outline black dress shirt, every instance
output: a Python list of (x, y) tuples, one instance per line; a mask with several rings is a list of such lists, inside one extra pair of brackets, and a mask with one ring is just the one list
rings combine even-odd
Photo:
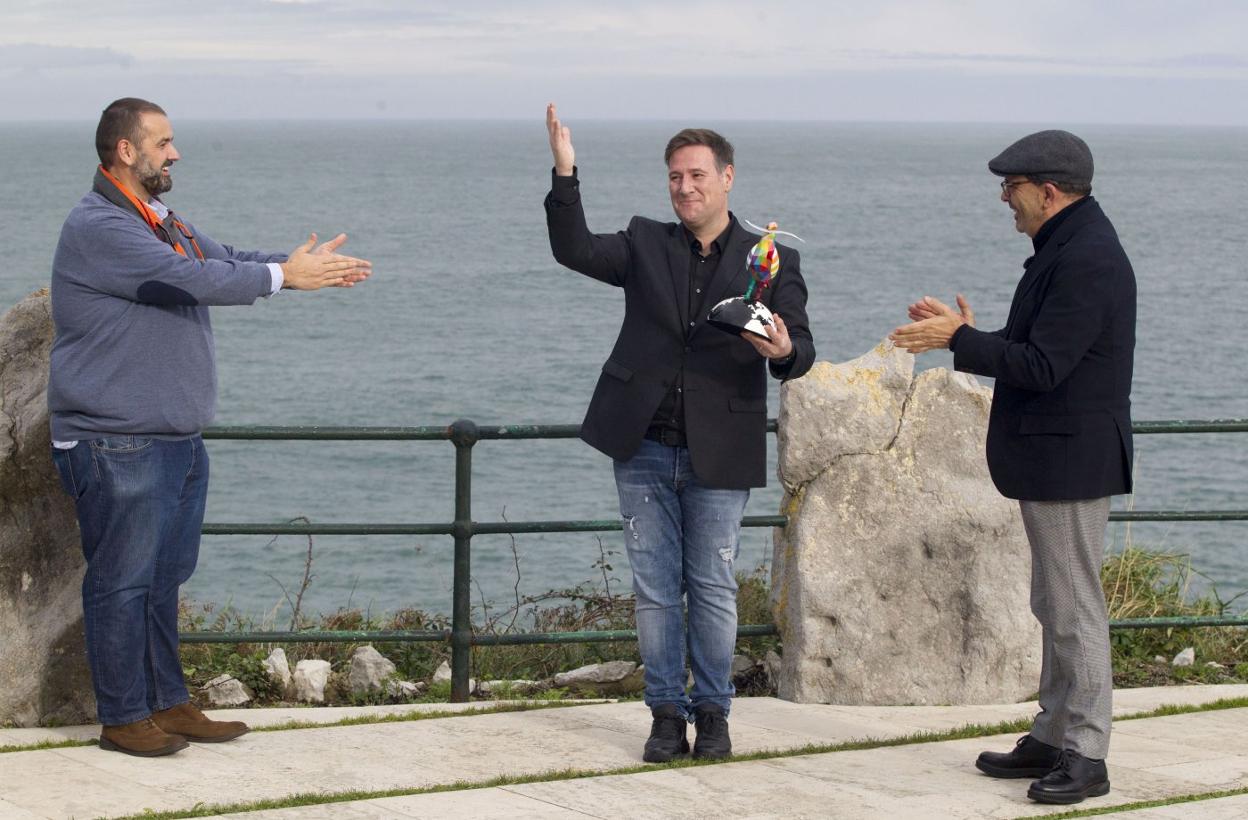
[[(699, 240), (685, 227), (681, 228), (689, 244), (688, 291), (688, 314), (684, 317), (686, 327), (690, 329), (696, 320), (692, 314), (702, 302), (702, 295), (720, 261), (722, 248), (735, 224), (735, 217), (730, 216), (729, 224), (705, 251)], [(684, 372), (682, 368), (656, 412), (650, 428), (674, 430), (683, 433), (685, 429), (683, 392), (684, 388)]]

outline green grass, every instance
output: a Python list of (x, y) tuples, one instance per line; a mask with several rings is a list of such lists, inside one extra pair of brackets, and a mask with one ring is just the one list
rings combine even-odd
[(1016, 820), (1032, 820), (1037, 817), (1047, 820), (1065, 820), (1069, 818), (1075, 818), (1114, 814), (1130, 811), (1205, 801), (1248, 794), (1248, 787), (1176, 796), (1172, 797), (1092, 808), (1074, 810), (1056, 814), (1026, 815)]
[[(766, 750), (733, 756), (729, 761), (683, 760), (665, 764), (644, 764), (600, 770), (569, 769), (553, 770), (523, 775), (502, 776), (476, 781), (464, 780), (422, 787), (367, 791), (359, 790), (302, 793), (275, 799), (227, 804), (201, 804), (187, 810), (130, 815), (117, 820), (156, 820), (199, 817), (274, 809), (446, 792), (484, 789), (523, 784), (632, 774), (663, 770), (851, 751), (857, 751), (1025, 732), (1031, 725), (1030, 718), (987, 724), (970, 724), (946, 731), (921, 732), (895, 738), (881, 739), (870, 738), (833, 744), (809, 744), (789, 750)], [(1117, 719), (1122, 721), (1235, 708), (1248, 708), (1248, 697), (1224, 699), (1195, 706), (1168, 706)], [(1210, 799), (1240, 792), (1189, 796), (1193, 799)]]
[[(1115, 630), (1110, 635), (1115, 685), (1120, 688), (1191, 683), (1248, 683), (1248, 629), (1240, 627), (1189, 627)], [(1192, 595), (1192, 584), (1199, 573), (1191, 567), (1189, 556), (1177, 553), (1145, 550), (1132, 546), (1129, 534), (1123, 549), (1107, 556), (1102, 569), (1102, 582), (1110, 619), (1186, 616), (1220, 616), (1230, 614), (1235, 599), (1223, 600), (1213, 585), (1202, 595)], [(1171, 666), (1173, 657), (1187, 646), (1195, 649), (1196, 663), (1188, 668)], [(1209, 661), (1221, 666), (1208, 666)]]

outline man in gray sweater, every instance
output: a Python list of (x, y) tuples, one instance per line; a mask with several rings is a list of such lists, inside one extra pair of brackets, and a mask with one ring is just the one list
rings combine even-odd
[(211, 721), (190, 703), (179, 659), (177, 625), (178, 591), (196, 565), (208, 482), (208, 459), (199, 433), (216, 411), (216, 372), (208, 305), (248, 305), (283, 288), (303, 290), (351, 286), (369, 276), (371, 263), (336, 253), (345, 234), (317, 246), (315, 234), (288, 255), (235, 250), (200, 233), (174, 215), (158, 197), (172, 188), (171, 165), (179, 159), (169, 119), (158, 105), (128, 97), (107, 106), (95, 134), (100, 164), (91, 190), (70, 213), (62, 229), (53, 264), (51, 295), (55, 330), (48, 393), (54, 461), (66, 491), (75, 499), (87, 568), (82, 587), (86, 646), (102, 729), (100, 748), (144, 756), (172, 754), (193, 741), (219, 743), (247, 732), (245, 723)]

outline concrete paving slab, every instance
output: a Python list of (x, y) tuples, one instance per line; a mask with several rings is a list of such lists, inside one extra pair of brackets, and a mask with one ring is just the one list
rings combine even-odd
[[(0, 796), (18, 810), (49, 817), (112, 815), (282, 797), (301, 793), (412, 788), (510, 775), (541, 774), (564, 769), (601, 770), (638, 765), (649, 726), (649, 713), (639, 701), (573, 708), (490, 714), (395, 723), (251, 733), (231, 743), (196, 745), (169, 758), (138, 759), (89, 747), (0, 754)], [(668, 795), (668, 784), (650, 794), (647, 777), (661, 775), (699, 795), (723, 794), (725, 812), (759, 817), (776, 808), (776, 795), (783, 795), (783, 814), (817, 813), (832, 802), (853, 807), (862, 816), (908, 817), (939, 804), (948, 816), (1015, 816), (1029, 808), (1018, 783), (981, 777), (970, 765), (982, 748), (1010, 748), (1014, 735), (994, 738), (844, 753), (621, 776), (635, 785), (598, 795), (589, 783), (603, 778), (509, 787), (510, 793), (532, 801), (549, 799), (545, 789), (571, 789), (588, 797), (557, 804), (571, 813), (602, 814), (608, 804), (593, 801), (637, 791), (620, 810)], [(1218, 786), (1244, 781), (1243, 762), (1234, 754), (1248, 733), (1248, 708), (1117, 723), (1111, 763), (1115, 794), (1133, 799), (1209, 790), (1201, 778), (1218, 780)], [(738, 752), (800, 748), (812, 742), (835, 743), (866, 737), (889, 737), (984, 720), (978, 707), (874, 707), (863, 715), (853, 708), (800, 705), (769, 699), (739, 699), (733, 708), (734, 741)], [(351, 804), (351, 811), (369, 816), (423, 816), (426, 796), (412, 797), (403, 807)], [(529, 816), (538, 809), (508, 797), (497, 816)], [(752, 777), (780, 778), (768, 788), (770, 796), (756, 794), (748, 784)], [(1210, 686), (1183, 698), (1228, 696)], [(475, 800), (490, 790), (474, 790), (444, 801)], [(706, 817), (707, 805), (694, 802), (687, 810)], [(231, 710), (251, 719), (257, 710)], [(748, 764), (749, 777), (731, 773)], [(994, 709), (1033, 708), (1016, 704)], [(277, 723), (287, 715), (267, 715)]]
[(582, 820), (603, 815), (592, 815), (556, 806), (539, 799), (513, 793), (503, 788), (491, 788), (402, 797), (384, 798), (350, 803), (250, 812), (245, 815), (216, 815), (207, 820), (225, 820), (229, 818), (252, 820), (298, 820), (407, 820), (414, 817), (423, 820), (444, 820), (448, 818), (472, 818), (478, 820)]
[(38, 815), (2, 799), (0, 799), (0, 818), (7, 820), (43, 820), (44, 815)]
[[(1009, 746), (1014, 736), (997, 737), (737, 763), (712, 766), (529, 784), (440, 795), (424, 795), (371, 801), (387, 811), (403, 811), (393, 816), (435, 817), (452, 816), (495, 817), (578, 816), (647, 818), (702, 818), (715, 815), (748, 818), (845, 818), (849, 820), (896, 820), (900, 818), (1000, 818), (1037, 817), (1065, 811), (1067, 807), (1038, 805), (1026, 798), (1027, 780), (1000, 780), (986, 777), (973, 768), (974, 756), (984, 747)], [(1110, 764), (1114, 791), (1108, 796), (1087, 801), (1082, 805), (1103, 807), (1208, 790), (1198, 782), (1130, 766)], [(1211, 816), (1218, 819), (1245, 816), (1238, 801), (1219, 807), (1214, 803), (1170, 808), (1156, 819)], [(1117, 742), (1125, 759), (1148, 763), (1148, 752), (1162, 760), (1169, 747), (1148, 738), (1146, 730)], [(272, 820), (327, 816), (294, 809), (274, 814)], [(1228, 721), (1248, 732), (1248, 710), (1228, 713)], [(546, 804), (534, 815), (530, 805), (516, 805), (508, 795), (520, 795)], [(1162, 730), (1177, 717), (1139, 721), (1145, 730), (1149, 723)], [(1211, 814), (1198, 813), (1207, 805)]]
[(1248, 755), (1234, 755), (1193, 762), (1148, 767), (1148, 771), (1163, 775), (1181, 778), (1185, 780), (1206, 784), (1209, 791), (1234, 788), (1248, 783)]
[[(91, 817), (160, 808), (169, 805), (172, 799), (180, 799), (158, 788), (149, 787), (142, 780), (152, 772), (181, 766), (173, 757), (152, 759), (126, 758), (138, 762), (126, 775), (120, 777), (61, 754), (62, 749), (35, 752), (11, 753), (0, 756), (0, 794), (6, 802), (41, 817)], [(123, 757), (91, 748), (100, 757)]]
[[(206, 714), (218, 720), (241, 720), (256, 728), (299, 722), (325, 725), (352, 718), (369, 717), (382, 717), (443, 712), (476, 712), (504, 705), (513, 706), (541, 701), (481, 701), (465, 703), (398, 704), (349, 707), (328, 707), (296, 706), (256, 709), (220, 709), (206, 710)], [(98, 723), (78, 726), (49, 728), (0, 728), (0, 749), (9, 746), (23, 746), (50, 741), (73, 740), (80, 741), (97, 739), (101, 731)], [(576, 706), (615, 703), (613, 699), (575, 701)]]
[(1217, 700), (1248, 697), (1248, 685), (1238, 684), (1224, 684), (1220, 685), (1197, 685), (1150, 687), (1114, 690), (1114, 716), (1118, 717), (1123, 715), (1154, 710), (1162, 706), (1173, 705), (1190, 706), (1213, 702)]
[(1242, 820), (1248, 816), (1248, 795), (1232, 797), (1123, 812), (1110, 815), (1113, 820), (1197, 820)]

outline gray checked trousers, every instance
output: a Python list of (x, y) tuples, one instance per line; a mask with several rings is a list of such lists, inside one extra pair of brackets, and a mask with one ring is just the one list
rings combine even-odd
[(1040, 709), (1031, 728), (1031, 736), (1051, 746), (1073, 750), (1087, 758), (1104, 759), (1108, 752), (1111, 721), (1112, 680), (1107, 611), (1100, 579), (1110, 501), (1109, 497), (1074, 501), (1019, 501), (1032, 556), (1031, 609), (1042, 625), (1042, 667), (1039, 694)]

